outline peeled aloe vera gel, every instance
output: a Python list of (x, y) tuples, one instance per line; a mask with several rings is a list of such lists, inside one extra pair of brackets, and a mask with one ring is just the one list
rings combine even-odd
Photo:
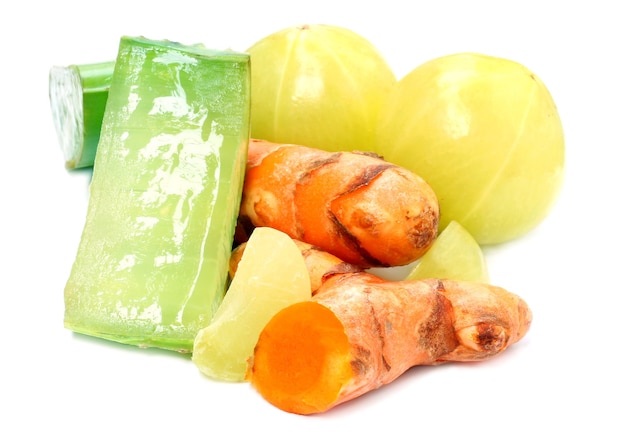
[(241, 196), (249, 136), (250, 102), (250, 62), (247, 54), (135, 37), (122, 37), (120, 43), (95, 158), (86, 220), (75, 260), (65, 290), (65, 327), (76, 332), (128, 344), (191, 352), (196, 333), (209, 322), (222, 300), (227, 284), (228, 263)]

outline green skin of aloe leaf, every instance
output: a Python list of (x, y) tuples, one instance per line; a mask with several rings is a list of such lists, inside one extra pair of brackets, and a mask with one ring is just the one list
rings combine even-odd
[(65, 290), (65, 327), (76, 332), (142, 347), (155, 347), (191, 353), (196, 332), (208, 324), (223, 298), (227, 283), (228, 263), (242, 190), (250, 128), (250, 62), (247, 54), (209, 49), (141, 38), (122, 37), (120, 44), (95, 159), (86, 221), (76, 257)]
[(97, 63), (52, 67), (49, 74), (49, 96), (54, 125), (57, 133), (59, 144), (63, 152), (66, 167), (68, 170), (92, 167), (100, 135), (102, 120), (104, 115), (115, 61)]

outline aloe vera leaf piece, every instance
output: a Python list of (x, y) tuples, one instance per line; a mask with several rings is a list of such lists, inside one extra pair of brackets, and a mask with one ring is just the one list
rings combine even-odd
[(94, 164), (87, 215), (77, 254), (65, 288), (65, 326), (76, 332), (128, 344), (191, 352), (196, 331), (207, 325), (223, 298), (227, 282), (228, 263), (241, 196), (250, 130), (250, 62), (248, 54), (215, 50), (144, 38), (122, 37), (120, 44)]
[(98, 63), (62, 66), (53, 66), (49, 72), (49, 97), (53, 121), (67, 170), (92, 167), (96, 151), (115, 62), (110, 61)]

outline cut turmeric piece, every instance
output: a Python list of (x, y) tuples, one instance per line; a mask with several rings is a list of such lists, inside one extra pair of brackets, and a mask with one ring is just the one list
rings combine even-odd
[(364, 268), (406, 265), (418, 259), (433, 243), (437, 234), (439, 215), (439, 205), (435, 193), (427, 183), (417, 175), (401, 167), (391, 164), (372, 154), (343, 152), (333, 153), (293, 144), (277, 144), (259, 140), (250, 140), (239, 222), (244, 227), (268, 226), (283, 231), (293, 238), (319, 247), (347, 262)]
[(492, 285), (433, 279), (418, 281), (390, 282), (366, 272), (333, 275), (311, 300), (290, 306), (277, 313), (261, 332), (247, 375), (248, 380), (267, 401), (284, 411), (304, 415), (321, 413), (391, 382), (411, 367), (418, 365), (434, 365), (449, 361), (479, 361), (495, 356), (523, 337), (529, 329), (532, 316), (527, 304), (516, 295)]
[[(328, 308), (318, 303), (304, 302), (293, 305), (286, 311), (273, 318), (265, 330), (265, 334), (279, 333), (272, 340), (272, 352), (264, 352), (267, 339), (263, 339), (254, 357), (255, 369), (253, 383), (265, 397), (269, 397), (274, 405), (283, 410), (304, 414), (322, 411), (336, 400), (343, 386), (351, 381), (353, 374), (350, 358), (350, 344), (341, 322)], [(263, 391), (266, 385), (271, 391)], [(294, 398), (297, 398), (298, 404), (294, 405)], [(282, 373), (273, 373), (275, 369)]]

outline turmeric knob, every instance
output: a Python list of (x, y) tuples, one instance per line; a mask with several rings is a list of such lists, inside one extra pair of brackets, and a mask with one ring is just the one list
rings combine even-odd
[(248, 162), (240, 211), (240, 221), (254, 227), (265, 226), (276, 228), (297, 239), (321, 248), (347, 262), (363, 268), (406, 265), (421, 257), (433, 243), (437, 235), (439, 219), (439, 206), (437, 197), (431, 187), (415, 173), (387, 162), (377, 155), (352, 152), (333, 153), (293, 144), (278, 144), (253, 139), (249, 145)]
[(336, 274), (326, 280), (312, 300), (290, 306), (277, 313), (262, 330), (249, 366), (247, 378), (265, 399), (284, 411), (299, 414), (321, 413), (391, 382), (412, 366), (440, 364), (447, 361), (480, 361), (497, 355), (522, 338), (528, 330), (532, 316), (527, 305), (520, 297), (496, 286), (446, 280), (430, 280), (395, 282), (387, 281), (366, 272)]

